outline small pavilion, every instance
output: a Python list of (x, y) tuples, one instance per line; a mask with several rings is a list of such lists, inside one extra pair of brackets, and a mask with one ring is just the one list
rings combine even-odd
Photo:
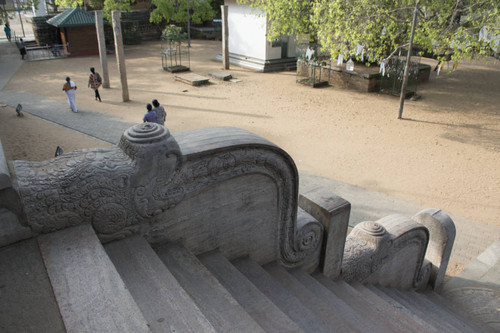
[(68, 44), (68, 56), (79, 56), (94, 55), (99, 53), (97, 37), (95, 26), (95, 19), (93, 14), (89, 13), (78, 7), (73, 7), (48, 20), (47, 23), (58, 28), (61, 40), (64, 45)]

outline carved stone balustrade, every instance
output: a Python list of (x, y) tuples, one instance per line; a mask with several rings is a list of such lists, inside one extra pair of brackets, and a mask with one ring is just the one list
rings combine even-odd
[(377, 284), (404, 289), (422, 289), (428, 284), (438, 290), (445, 273), (455, 235), (453, 221), (445, 213), (434, 209), (422, 211), (411, 219), (396, 214), (373, 222), (364, 222), (356, 226), (346, 238), (351, 204), (322, 187), (301, 194), (299, 202), (297, 169), (291, 157), (279, 147), (260, 137), (244, 130), (228, 127), (210, 128), (178, 133), (174, 136), (163, 126), (151, 123), (137, 124), (125, 131), (118, 146), (107, 149), (92, 149), (70, 152), (44, 162), (13, 161), (11, 169), (0, 155), (0, 220), (3, 230), (15, 230), (0, 233), (0, 247), (19, 240), (83, 224), (92, 225), (102, 243), (135, 235), (143, 236), (150, 244), (180, 243), (195, 255), (218, 249), (229, 261), (247, 255), (262, 265), (278, 259), (285, 267), (299, 267), (312, 272), (318, 267), (328, 278)]
[(343, 279), (349, 282), (356, 281), (403, 289), (412, 289), (423, 290), (429, 284), (435, 289), (439, 289), (445, 274), (452, 248), (455, 232), (454, 224), (450, 217), (442, 211), (427, 208), (410, 219), (399, 215), (391, 215), (374, 222), (369, 221), (360, 223), (351, 231), (346, 241), (342, 272)]
[(247, 255), (262, 264), (278, 259), (287, 267), (299, 266), (308, 261), (317, 260), (323, 232), (323, 226), (304, 211), (297, 220), (298, 176), (294, 162), (286, 152), (268, 141), (244, 130), (229, 127), (204, 129), (180, 133), (173, 137), (165, 127), (150, 122), (131, 127), (124, 133), (118, 146), (108, 149), (93, 149), (70, 152), (45, 162), (14, 161), (16, 184), (23, 206), (23, 213), (20, 220), (37, 234), (50, 232), (86, 223), (91, 224), (102, 241), (106, 242), (136, 234), (143, 235), (150, 243), (179, 242), (196, 254), (218, 249), (229, 259)]

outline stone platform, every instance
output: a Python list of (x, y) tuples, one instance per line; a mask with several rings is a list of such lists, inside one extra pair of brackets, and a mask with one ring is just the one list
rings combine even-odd
[(178, 81), (194, 86), (198, 86), (206, 84), (208, 84), (209, 80), (209, 78), (193, 73), (187, 73), (183, 74), (176, 74), (175, 76), (175, 80)]

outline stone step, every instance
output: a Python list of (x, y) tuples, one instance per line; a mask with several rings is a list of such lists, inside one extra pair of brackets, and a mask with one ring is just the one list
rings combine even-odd
[(243, 307), (258, 324), (267, 332), (304, 332), (296, 324), (264, 295), (238, 270), (218, 251), (207, 253), (198, 257), (200, 260)]
[(372, 332), (376, 330), (371, 323), (367, 321), (361, 313), (357, 313), (345, 302), (339, 298), (317, 280), (315, 279), (309, 274), (299, 269), (296, 269), (289, 272), (310, 291), (313, 293), (323, 301), (330, 307), (349, 324), (349, 326), (362, 332)]
[(487, 326), (485, 323), (477, 321), (477, 318), (474, 318), (471, 314), (466, 312), (455, 304), (439, 294), (431, 290), (428, 290), (423, 293), (428, 299), (440, 306), (449, 310), (450, 311), (462, 316), (468, 325), (472, 326), (476, 332), (499, 332), (492, 327)]
[(400, 328), (390, 319), (383, 317), (383, 313), (376, 308), (373, 307), (363, 299), (362, 295), (344, 281), (343, 280), (335, 281), (329, 280), (327, 277), (320, 273), (316, 273), (312, 275), (316, 279), (337, 296), (349, 305), (353, 310), (362, 315), (371, 323), (374, 328), (372, 329), (382, 330), (386, 332), (398, 332)]
[(39, 245), (52, 286), (64, 323), (67, 332), (150, 332), (147, 322), (129, 292), (90, 225), (81, 225), (40, 236), (38, 239)]
[[(27, 227), (22, 226), (19, 222), (18, 217), (11, 211), (5, 208), (0, 208), (0, 247), (2, 247), (27, 239), (31, 238), (33, 236), (31, 230)], [(3, 199), (0, 192), (0, 203)]]
[(208, 73), (208, 75), (218, 80), (224, 81), (228, 81), (232, 79), (232, 77), (231, 73), (222, 71), (218, 72), (212, 72)]
[(431, 313), (439, 318), (449, 318), (449, 322), (457, 329), (461, 332), (477, 332), (477, 327), (469, 324), (466, 319), (456, 311), (452, 311), (446, 307), (444, 307), (434, 302), (429, 298), (420, 293), (413, 291), (398, 291), (398, 293), (403, 295), (412, 300), (424, 309), (426, 313)]
[(66, 332), (57, 304), (36, 240), (30, 239), (0, 249), (0, 332)]
[(356, 329), (354, 325), (350, 325), (337, 311), (336, 309), (329, 306), (322, 298), (318, 297), (290, 274), (287, 271), (283, 266), (275, 262), (262, 266), (269, 274), (293, 295), (327, 325), (339, 332), (361, 332), (361, 330)]
[(214, 328), (202, 313), (195, 303), (180, 285), (144, 238), (137, 236), (106, 244), (105, 249), (125, 283), (128, 289), (147, 320), (152, 332), (215, 332)]
[(428, 329), (421, 318), (413, 318), (400, 308), (401, 306), (397, 303), (397, 307), (382, 298), (376, 294), (366, 286), (358, 282), (350, 284), (363, 296), (365, 300), (384, 313), (384, 317), (390, 318), (401, 327), (401, 330), (406, 332), (423, 333), (425, 332), (430, 333), (437, 332), (437, 329)]
[(265, 332), (250, 316), (244, 309), (193, 254), (182, 247), (174, 244), (165, 244), (156, 248), (158, 255), (186, 291), (196, 303), (206, 317), (218, 332)]
[(456, 306), (464, 313), (470, 315), (474, 322), (481, 322), (480, 326), (498, 332), (500, 331), (500, 292), (499, 288), (500, 272), (500, 240), (498, 240), (491, 245), (461, 272), (456, 276), (452, 278), (445, 284), (441, 295)]
[(249, 280), (285, 314), (290, 318), (305, 332), (312, 332), (316, 333), (323, 332), (332, 332), (332, 329), (317, 316), (298, 299), (290, 293), (278, 282), (271, 276), (258, 264), (254, 261), (248, 258), (243, 258), (233, 261), (233, 265)]
[(488, 285), (497, 288), (499, 283), (498, 283), (500, 271), (500, 239), (491, 245), (463, 270), (456, 276), (452, 278), (444, 285), (443, 292), (445, 294), (457, 288), (481, 285)]
[(418, 316), (428, 321), (435, 327), (442, 332), (459, 332), (461, 331), (452, 324), (453, 318), (450, 316), (439, 316), (438, 314), (428, 310), (427, 308), (423, 306), (415, 299), (414, 295), (410, 295), (408, 292), (400, 293), (397, 289), (392, 288), (376, 287), (381, 290), (386, 294), (398, 302), (406, 307)]
[(209, 78), (193, 73), (186, 73), (184, 74), (176, 74), (174, 77), (176, 81), (179, 81), (193, 86), (197, 86), (204, 85), (209, 83)]
[(436, 327), (428, 320), (418, 315), (409, 308), (402, 304), (380, 289), (375, 286), (371, 285), (365, 285), (365, 287), (384, 300), (392, 306), (402, 312), (403, 312), (421, 325), (427, 330), (431, 332), (439, 333), (443, 331)]

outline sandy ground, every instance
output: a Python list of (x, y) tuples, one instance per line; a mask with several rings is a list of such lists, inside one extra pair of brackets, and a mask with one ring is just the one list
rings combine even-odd
[[(419, 86), (420, 101), (406, 101), (403, 120), (397, 120), (399, 99), (391, 96), (330, 88), (315, 89), (297, 84), (294, 72), (256, 73), (233, 65), (230, 71), (239, 83), (211, 81), (209, 86), (194, 87), (175, 81), (173, 74), (162, 70), (159, 41), (126, 47), (128, 85), (131, 101), (123, 104), (116, 60), (113, 55), (108, 55), (111, 89), (101, 89), (102, 103), (96, 102), (87, 86), (89, 67), (94, 66), (101, 73), (98, 56), (74, 58), (37, 62), (26, 62), (3, 90), (24, 90), (66, 103), (61, 87), (67, 74), (78, 84), (77, 103), (79, 108), (93, 110), (136, 122), (141, 122), (146, 104), (156, 97), (167, 109), (167, 127), (173, 132), (213, 126), (236, 126), (257, 133), (285, 149), (293, 158), (300, 169), (418, 203), (423, 206), (440, 208), (448, 212), (499, 226), (500, 198), (500, 62), (461, 62), (456, 72), (438, 76), (433, 72), (429, 83)], [(20, 120), (9, 107), (0, 107), (0, 136), (8, 159), (44, 160), (52, 157), (56, 146), (62, 144), (65, 151), (107, 144), (29, 115)], [(222, 65), (214, 60), (221, 46), (219, 41), (192, 41), (190, 69), (200, 75), (222, 70)], [(433, 66), (436, 61), (423, 59)], [(75, 116), (68, 111), (68, 117)]]

